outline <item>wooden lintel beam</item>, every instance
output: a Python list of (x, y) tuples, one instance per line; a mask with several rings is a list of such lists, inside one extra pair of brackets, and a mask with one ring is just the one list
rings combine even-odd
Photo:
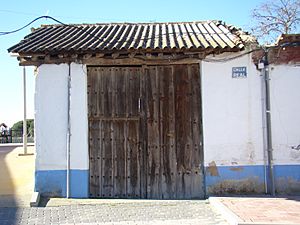
[(204, 59), (206, 55), (205, 52), (200, 52), (202, 53), (198, 53), (198, 56), (200, 59)]
[(113, 53), (112, 56), (113, 59), (115, 59), (119, 57), (119, 53)]
[(92, 54), (85, 54), (83, 57), (83, 59), (88, 59), (92, 57)]
[(128, 56), (130, 58), (134, 58), (136, 54), (137, 53), (131, 52), (133, 53), (129, 53)]
[(46, 55), (45, 58), (46, 63), (48, 61), (49, 63), (50, 59), (50, 55)]
[(95, 57), (96, 55), (96, 58), (100, 58), (104, 57), (104, 54), (102, 53), (96, 53)]
[(72, 54), (71, 57), (72, 59), (76, 59), (78, 56), (78, 54)]
[(34, 55), (34, 56), (31, 57), (32, 62), (33, 61), (37, 61), (39, 57), (39, 56)]
[(136, 56), (135, 58), (131, 58), (115, 59), (102, 58), (98, 59), (93, 57), (89, 59), (85, 60), (82, 61), (83, 64), (90, 65), (154, 65), (161, 64), (161, 65), (168, 64), (166, 65), (173, 64), (190, 64), (199, 63), (200, 61), (199, 59), (195, 58), (179, 58), (172, 60), (174, 59), (163, 58), (165, 59), (160, 58), (156, 58), (148, 59), (146, 57)]

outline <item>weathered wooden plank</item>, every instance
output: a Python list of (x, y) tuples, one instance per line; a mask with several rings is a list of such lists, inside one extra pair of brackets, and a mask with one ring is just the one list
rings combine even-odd
[(128, 174), (128, 178), (127, 183), (129, 187), (128, 190), (128, 197), (131, 198), (139, 198), (140, 196), (140, 161), (138, 144), (139, 140), (138, 131), (139, 133), (139, 125), (137, 122), (129, 121), (128, 124), (128, 140), (127, 144), (128, 144), (127, 148), (128, 156), (127, 154), (128, 159), (127, 163)]
[[(90, 66), (100, 66), (98, 65), (107, 66), (117, 66), (117, 65), (121, 66), (128, 65), (126, 66), (137, 65), (165, 65), (188, 64), (197, 64), (207, 55), (214, 50), (206, 50), (206, 53), (199, 52), (195, 52), (195, 54), (186, 56), (178, 55), (172, 54), (172, 60), (170, 60), (170, 54), (159, 55), (158, 57), (153, 55), (151, 59), (148, 59), (145, 55), (145, 57), (138, 56), (133, 58), (129, 55), (128, 58), (105, 58), (100, 55), (100, 58), (96, 56), (97, 57), (93, 57), (86, 59), (80, 59), (81, 63)], [(24, 66), (39, 66), (46, 63), (49, 64), (59, 64), (64, 63), (70, 61), (77, 61), (78, 63), (78, 56), (74, 55), (71, 57), (66, 57), (62, 58), (56, 57), (49, 58), (45, 57), (45, 59), (38, 59), (34, 60), (25, 56), (21, 56), (19, 65)], [(220, 54), (222, 51), (220, 49)], [(77, 57), (76, 60), (74, 57)]]
[(126, 196), (126, 189), (127, 191), (126, 184), (126, 175), (125, 173), (126, 169), (125, 164), (126, 156), (126, 152), (124, 146), (125, 137), (124, 136), (124, 131), (125, 123), (122, 121), (115, 121), (117, 122), (113, 122), (114, 131), (113, 135), (114, 135), (113, 141), (114, 155), (114, 186), (114, 198), (125, 198)]
[(91, 121), (125, 121), (123, 122), (128, 121), (138, 121), (141, 119), (138, 117), (92, 117), (88, 119)]
[(114, 147), (115, 151), (114, 164), (115, 164), (114, 168), (114, 172), (115, 176), (114, 175), (115, 183), (114, 181), (115, 198), (127, 198), (127, 185), (126, 162), (127, 158), (126, 151), (126, 146), (124, 146), (126, 136), (125, 131), (126, 122), (128, 118), (124, 118), (126, 115), (126, 107), (125, 103), (126, 99), (125, 90), (125, 80), (126, 78), (124, 73), (121, 68), (116, 68), (115, 73), (115, 84), (114, 88), (115, 96), (115, 102), (114, 107), (116, 108), (114, 116), (109, 118), (100, 118), (103, 120), (109, 120), (113, 121), (114, 127)]
[(134, 68), (129, 68), (129, 73), (131, 74), (130, 79), (131, 83), (130, 81), (131, 99), (132, 99), (131, 104), (131, 109), (132, 111), (130, 117), (136, 117), (140, 116), (139, 113), (140, 113), (139, 108), (140, 90), (140, 76), (139, 76), (141, 69), (140, 67), (132, 67)]
[(114, 105), (116, 109), (115, 112), (115, 117), (113, 117), (117, 119), (122, 118), (126, 118), (126, 110), (125, 106), (126, 102), (125, 87), (125, 75), (122, 68), (116, 68), (116, 73), (115, 71), (116, 77), (116, 85), (114, 89), (115, 95), (115, 105)]
[[(115, 59), (99, 58), (91, 58), (87, 60), (83, 60), (82, 63), (91, 66), (96, 65), (96, 66), (100, 65), (117, 66), (117, 65), (121, 66), (128, 65), (126, 66), (137, 65), (149, 65), (153, 66), (158, 65), (167, 65), (165, 66), (180, 64), (180, 65), (185, 64), (200, 64), (198, 63), (202, 61), (200, 59), (187, 57), (182, 59), (178, 58), (179, 59), (172, 57), (177, 60), (170, 60), (170, 56), (166, 54), (165, 59), (153, 59), (149, 60), (134, 58)], [(31, 65), (30, 62), (26, 63), (25, 61), (22, 65)], [(31, 64), (35, 65), (35, 62)], [(36, 64), (39, 65), (38, 61)], [(199, 54), (197, 54), (198, 58)]]
[(140, 180), (141, 178), (140, 187), (140, 197), (143, 198), (147, 198), (147, 176), (148, 172), (147, 167), (147, 123), (146, 102), (146, 84), (145, 67), (142, 67), (140, 71), (140, 108), (139, 135), (139, 140), (140, 162)]
[(177, 179), (176, 183), (177, 191), (177, 199), (185, 199), (189, 197), (190, 177), (188, 173), (190, 172), (190, 163), (189, 165), (190, 154), (189, 147), (191, 139), (190, 132), (190, 111), (189, 102), (190, 80), (189, 82), (187, 67), (184, 65), (176, 65), (174, 67), (176, 79), (175, 80), (175, 99), (176, 123), (176, 147), (177, 169)]
[[(192, 114), (191, 110), (188, 110), (188, 114), (186, 114), (186, 121), (187, 125), (186, 129), (188, 129), (185, 131), (187, 135), (186, 134), (185, 159), (185, 163), (184, 161), (185, 167), (184, 179), (185, 183), (185, 194), (184, 198), (187, 199), (191, 199), (192, 193), (192, 187), (193, 179), (192, 181), (193, 175), (192, 176), (193, 162), (193, 150), (192, 145), (193, 147), (192, 126)], [(188, 109), (191, 109), (192, 99), (192, 84), (193, 86), (190, 70), (190, 65), (186, 66), (185, 64), (185, 74), (187, 77), (187, 87), (185, 107)]]
[(176, 181), (175, 177), (176, 171), (176, 160), (175, 137), (175, 119), (174, 96), (173, 73), (173, 66), (161, 66), (158, 67), (160, 95), (160, 128), (161, 156), (160, 154), (161, 160), (161, 185), (162, 199), (176, 199)]
[(147, 70), (147, 126), (148, 150), (148, 165), (147, 194), (148, 198), (159, 199), (161, 198), (161, 188), (160, 181), (161, 183), (160, 164), (160, 155), (159, 126), (159, 93), (158, 95), (159, 90), (157, 76), (157, 67), (150, 67)]
[(201, 102), (200, 79), (200, 70), (199, 65), (195, 64), (189, 66), (189, 72), (192, 79), (192, 102), (191, 106), (192, 120), (192, 137), (193, 142), (192, 159), (192, 175), (191, 198), (194, 199), (204, 198), (204, 183), (203, 178), (204, 180), (203, 167), (203, 156), (201, 144), (202, 140), (201, 123)]
[(99, 116), (101, 113), (101, 109), (103, 109), (103, 105), (102, 107), (103, 102), (101, 98), (102, 96), (101, 97), (102, 84), (103, 71), (102, 71), (98, 68), (94, 68), (95, 72), (95, 77), (94, 82), (96, 83), (93, 83), (94, 89), (94, 102), (93, 104), (94, 112), (92, 116), (93, 117)]
[[(140, 196), (140, 176), (139, 171), (140, 173), (139, 163), (138, 134), (139, 130), (138, 126), (138, 122), (132, 121), (128, 121), (127, 124), (128, 131), (127, 132), (127, 170), (128, 172), (127, 176), (128, 198), (136, 198)], [(139, 83), (139, 78), (136, 72), (137, 68), (127, 68), (123, 70), (127, 75), (127, 80), (129, 89), (128, 92), (129, 103), (128, 107), (128, 113), (129, 117), (138, 117), (138, 112), (139, 90), (140, 92)]]
[(88, 112), (88, 117), (89, 119), (91, 115), (92, 99), (91, 95), (92, 87), (92, 80), (93, 72), (92, 68), (88, 67), (87, 70), (87, 96)]
[[(99, 185), (99, 178), (98, 173), (99, 163), (97, 155), (100, 143), (98, 136), (99, 132), (99, 123), (97, 122), (90, 122), (89, 125), (89, 150), (90, 164), (89, 165), (90, 183), (89, 188), (91, 197), (99, 197), (98, 189)], [(97, 82), (97, 71), (93, 68), (89, 71), (88, 84), (88, 98), (89, 112), (89, 116), (95, 115), (96, 111), (95, 106), (97, 105), (97, 101), (96, 103), (97, 97), (95, 91), (97, 89), (97, 85), (95, 85)]]
[[(104, 162), (103, 158), (105, 158), (105, 127), (102, 121), (98, 121), (99, 125), (99, 140), (100, 138), (99, 148), (94, 149), (94, 152), (96, 152), (98, 160), (98, 172), (97, 176), (99, 176), (98, 183), (98, 191), (97, 196), (102, 197), (104, 197), (105, 194), (103, 190), (103, 180), (104, 182), (103, 176), (105, 176), (104, 171)], [(100, 96), (96, 99), (98, 100), (97, 107), (98, 112), (92, 117), (100, 116), (104, 116), (104, 112), (105, 104), (104, 106), (105, 101), (104, 96), (104, 92), (106, 88), (104, 85), (105, 71), (101, 68), (97, 68), (97, 82), (98, 90), (98, 96)], [(89, 121), (92, 122), (94, 121)]]
[[(126, 183), (126, 198), (131, 198), (130, 195), (131, 191), (130, 178), (131, 174), (130, 173), (130, 150), (128, 149), (129, 141), (129, 135), (128, 120), (123, 123), (125, 123), (124, 136), (125, 141), (124, 143), (124, 147), (126, 154), (125, 162), (125, 166), (126, 176), (125, 175)], [(125, 102), (125, 112), (126, 118), (132, 118), (130, 117), (131, 109), (131, 101), (130, 78), (131, 74), (127, 71), (127, 68), (122, 68), (122, 73), (124, 77), (125, 89), (125, 97), (126, 95)]]
[[(102, 68), (98, 68), (98, 80), (97, 80), (99, 87), (99, 91), (98, 89), (99, 95), (99, 100), (97, 109), (100, 111), (97, 114), (98, 116), (94, 116), (91, 118), (102, 117), (104, 116), (105, 104), (105, 94), (104, 94), (107, 88), (105, 85), (105, 73), (106, 71)], [(91, 119), (90, 117), (89, 119)]]
[[(98, 163), (96, 155), (97, 152), (95, 151), (91, 152), (90, 151), (89, 157), (90, 155), (90, 165), (89, 169), (90, 173), (90, 197), (97, 197), (98, 191), (98, 185), (99, 187), (97, 176)], [(99, 130), (95, 127), (99, 124), (97, 123), (92, 123), (94, 124), (90, 124), (90, 127), (94, 129), (90, 129), (89, 136), (89, 144), (93, 150), (98, 148), (97, 137), (98, 136), (96, 136)]]
[[(109, 198), (113, 197), (113, 191), (114, 187), (113, 180), (113, 137), (112, 132), (113, 134), (113, 129), (112, 122), (108, 121), (102, 121), (103, 126), (104, 138), (103, 137), (104, 145), (103, 152), (102, 181), (102, 197)], [(104, 93), (104, 116), (112, 116), (112, 111), (113, 101), (112, 97), (113, 81), (112, 76), (113, 72), (113, 68), (105, 68), (105, 72), (102, 77)]]
[(104, 150), (103, 152), (104, 147), (104, 143), (103, 138), (104, 140), (103, 124), (102, 122), (98, 122), (98, 126), (99, 131), (98, 136), (96, 133), (95, 136), (97, 136), (98, 142), (98, 147), (93, 150), (94, 152), (94, 154), (97, 158), (97, 167), (99, 168), (95, 168), (95, 172), (97, 177), (98, 190), (97, 191), (97, 196), (99, 199), (102, 195), (102, 184), (103, 178), (102, 180), (103, 172), (102, 167), (103, 161), (102, 159), (104, 155)]
[(102, 164), (102, 197), (107, 198), (111, 198), (113, 194), (113, 186), (114, 188), (113, 181), (113, 173), (112, 166), (113, 168), (112, 161), (112, 139), (111, 132), (112, 134), (111, 126), (111, 122), (105, 121), (102, 122), (103, 125), (104, 139), (103, 153)]
[(111, 76), (110, 77), (112, 69), (113, 68), (102, 68), (104, 73), (102, 77), (103, 93), (103, 112), (104, 116), (109, 117), (111, 116), (112, 110), (112, 99)]
[(95, 105), (97, 104), (95, 96), (96, 95), (95, 90), (95, 84), (97, 81), (97, 76), (95, 68), (91, 67), (93, 68), (90, 68), (90, 72), (88, 78), (88, 101), (89, 111), (88, 113), (89, 117), (95, 115), (95, 110), (96, 112)]

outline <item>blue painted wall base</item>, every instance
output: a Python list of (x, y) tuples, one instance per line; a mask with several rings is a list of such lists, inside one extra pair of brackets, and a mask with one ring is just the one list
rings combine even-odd
[[(206, 190), (208, 195), (215, 195), (238, 194), (260, 194), (265, 193), (265, 169), (263, 165), (250, 165), (244, 166), (241, 165), (237, 166), (224, 166), (206, 167), (205, 172)], [(296, 194), (300, 193), (300, 165), (274, 165), (275, 188), (277, 193), (286, 194)], [(266, 172), (268, 173), (268, 169)]]
[[(259, 194), (264, 193), (265, 189), (264, 178), (264, 165), (239, 166), (217, 166), (212, 169), (211, 167), (205, 167), (205, 178), (207, 194), (212, 195), (241, 194)], [(45, 171), (36, 171), (35, 176), (35, 191), (36, 191), (45, 196), (66, 197), (66, 170), (49, 170)], [(276, 190), (277, 193), (288, 194), (300, 194), (300, 165), (274, 165), (274, 171)], [(70, 197), (75, 198), (89, 198), (89, 170), (70, 170)]]
[[(35, 191), (40, 192), (40, 194), (44, 196), (59, 197), (66, 197), (66, 184), (67, 170), (42, 170), (35, 172)], [(89, 181), (88, 177), (89, 170), (70, 170), (70, 197), (75, 198), (88, 198), (89, 194), (88, 193), (89, 187), (88, 189)]]

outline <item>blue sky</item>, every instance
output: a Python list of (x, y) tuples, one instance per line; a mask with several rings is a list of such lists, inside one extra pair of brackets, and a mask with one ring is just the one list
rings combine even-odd
[[(0, 10), (0, 32), (14, 30), (23, 26), (31, 21), (35, 18), (42, 15), (49, 15), (65, 23), (76, 23), (131, 22), (157, 22), (180, 21), (221, 20), (229, 24), (233, 24), (246, 30), (250, 30), (251, 20), (251, 10), (264, 1), (262, 0), (243, 1), (235, 0), (212, 0), (208, 1), (200, 0), (156, 0), (146, 1), (138, 0), (116, 1), (88, 0), (83, 1), (75, 0), (48, 0), (38, 1), (28, 0), (26, 1), (6, 1), (2, 2)], [(4, 122), (10, 126), (15, 122), (23, 119), (23, 104), (22, 67), (19, 66), (16, 58), (11, 56), (7, 53), (7, 49), (21, 40), (26, 34), (30, 33), (30, 27), (38, 27), (42, 24), (50, 24), (54, 21), (44, 19), (36, 22), (26, 29), (10, 35), (0, 36), (0, 54), (1, 70), (0, 74), (1, 94), (0, 117), (0, 123)], [(28, 118), (33, 118), (34, 114), (34, 76), (32, 67), (27, 67), (27, 110)]]

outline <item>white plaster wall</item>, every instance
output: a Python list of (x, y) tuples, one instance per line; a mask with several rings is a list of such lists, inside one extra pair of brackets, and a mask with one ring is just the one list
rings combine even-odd
[[(260, 73), (252, 62), (250, 54), (223, 63), (217, 62), (202, 62), (201, 76), (202, 82), (202, 96), (203, 124), (204, 146), (204, 156), (205, 166), (213, 161), (218, 165), (262, 165), (264, 161), (263, 152), (262, 110)], [(242, 66), (247, 66), (247, 78), (232, 78), (232, 67), (239, 67)], [(225, 54), (218, 56), (218, 58), (231, 57), (234, 55)]]
[[(36, 78), (35, 111), (36, 153), (37, 151), (36, 166), (36, 170), (66, 170), (67, 146), (67, 131), (68, 109), (68, 83), (69, 65), (65, 64), (55, 65), (50, 65), (41, 65), (38, 69), (38, 74)], [(71, 169), (80, 169), (84, 170), (88, 169), (88, 130), (87, 107), (87, 85), (86, 70), (85, 66), (71, 63), (71, 99), (70, 103), (71, 113), (70, 122), (71, 120), (70, 161), (70, 165)]]
[(300, 65), (271, 65), (270, 76), (271, 115), (273, 147), (274, 151), (273, 155), (275, 164), (300, 164), (300, 150), (296, 150), (291, 148), (300, 145)]
[(71, 169), (78, 169), (85, 170), (89, 168), (88, 147), (88, 123), (87, 92), (87, 75), (86, 66), (80, 64), (76, 64), (72, 63), (71, 66), (71, 128), (71, 154), (70, 161)]
[(41, 65), (38, 69), (38, 73), (36, 77), (35, 102), (35, 124), (36, 146), (36, 170), (59, 170), (66, 169), (66, 147), (67, 125), (67, 95), (68, 91), (67, 87), (68, 83), (68, 64), (62, 64), (60, 65)]

